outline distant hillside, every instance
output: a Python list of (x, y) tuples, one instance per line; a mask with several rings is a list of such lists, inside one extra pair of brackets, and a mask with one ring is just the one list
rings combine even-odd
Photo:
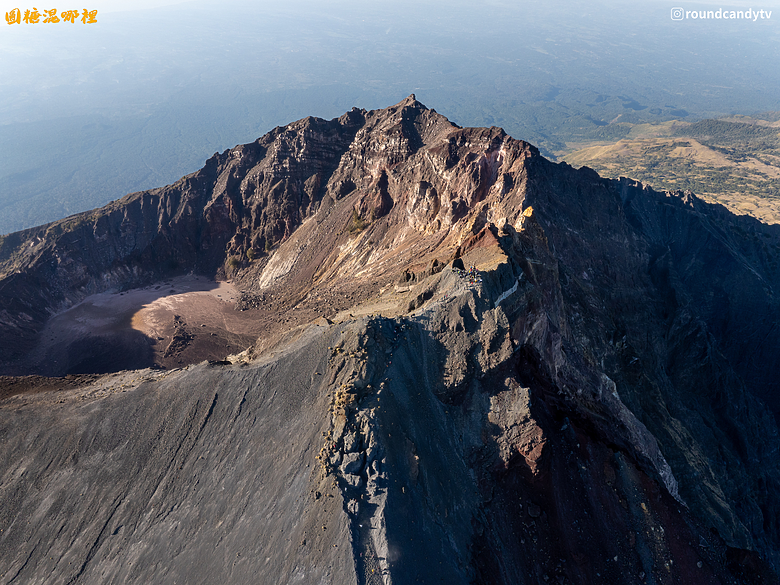
[(736, 213), (751, 215), (768, 223), (780, 223), (780, 112), (769, 112), (756, 117), (737, 116), (725, 119), (708, 119), (693, 123), (674, 121), (658, 124), (633, 124), (626, 137), (616, 142), (596, 142), (571, 145), (569, 151), (558, 152), (562, 159), (575, 166), (589, 166), (601, 174), (614, 177), (627, 176), (664, 190), (688, 189), (710, 201), (724, 204)]

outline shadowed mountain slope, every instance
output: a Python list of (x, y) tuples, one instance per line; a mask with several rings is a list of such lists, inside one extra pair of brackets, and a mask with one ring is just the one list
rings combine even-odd
[[(778, 306), (780, 229), (702, 202), (690, 193), (658, 193), (630, 180), (605, 180), (590, 169), (548, 162), (534, 147), (495, 128), (459, 128), (411, 97), (383, 111), (354, 110), (330, 122), (308, 117), (209, 159), (204, 168), (167, 187), (131, 195), (98, 210), (5, 237), (0, 247), (0, 381), (0, 557), (0, 582), (120, 582), (437, 583), (774, 583), (780, 562), (779, 351)], [(141, 369), (165, 361), (133, 315), (118, 333), (92, 330), (52, 347), (49, 337), (53, 316), (95, 305), (94, 297), (152, 285), (189, 272), (231, 282), (238, 298), (233, 309), (260, 337), (230, 357), (209, 339), (229, 334), (175, 315), (171, 344), (184, 368)], [(114, 348), (86, 369), (84, 347)], [(122, 354), (133, 364), (111, 368), (109, 356)]]

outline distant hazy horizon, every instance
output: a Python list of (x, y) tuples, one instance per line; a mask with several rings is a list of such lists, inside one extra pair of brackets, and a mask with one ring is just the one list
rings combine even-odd
[[(384, 108), (415, 92), (419, 100), (463, 126), (496, 125), (539, 146), (548, 155), (570, 141), (608, 131), (614, 119), (654, 121), (780, 110), (780, 4), (680, 2), (612, 2), (595, 6), (585, 2), (535, 3), (408, 2), (252, 3), (214, 0), (123, 2), (86, 3), (84, 7), (98, 10), (98, 23), (2, 24), (0, 74), (0, 234), (20, 229), (104, 204), (131, 191), (161, 186), (197, 169), (213, 152), (254, 140), (274, 127), (310, 115), (332, 119), (352, 107)], [(747, 8), (774, 12), (770, 18), (754, 20), (672, 20), (670, 10), (677, 7), (690, 11)], [(33, 8), (3, 0), (3, 11)]]

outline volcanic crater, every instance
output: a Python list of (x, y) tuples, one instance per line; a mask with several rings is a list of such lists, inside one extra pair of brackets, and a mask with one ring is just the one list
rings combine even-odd
[(780, 229), (703, 202), (690, 192), (658, 192), (631, 179), (603, 179), (590, 169), (549, 162), (534, 147), (495, 128), (461, 128), (411, 97), (384, 110), (353, 110), (331, 121), (308, 117), (209, 158), (203, 168), (166, 187), (135, 193), (96, 210), (0, 238), (0, 583), (248, 582), (287, 583), (776, 583), (780, 559), (780, 387), (779, 269)]

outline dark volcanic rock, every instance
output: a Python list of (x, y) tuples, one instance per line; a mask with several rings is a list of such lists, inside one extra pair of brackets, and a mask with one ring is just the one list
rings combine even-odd
[[(331, 122), (307, 118), (209, 159), (205, 168), (169, 187), (133, 194), (100, 210), (8, 236), (0, 244), (0, 335), (4, 373), (19, 373), (50, 315), (96, 291), (128, 287), (184, 271), (231, 277), (241, 293), (238, 307), (247, 318), (274, 320), (249, 351), (172, 371), (140, 370), (91, 378), (0, 378), (0, 582), (5, 582), (450, 583), (775, 583), (780, 560), (779, 328), (780, 228), (735, 216), (688, 193), (658, 193), (631, 180), (604, 180), (592, 171), (552, 163), (499, 129), (459, 128), (411, 97), (385, 111), (354, 110)], [(171, 354), (200, 333), (175, 322)]]
[(186, 325), (179, 315), (174, 316), (173, 325), (174, 331), (171, 341), (164, 351), (164, 357), (170, 357), (176, 355), (185, 349), (190, 342), (194, 337), (194, 335), (188, 331)]
[[(2, 583), (67, 582), (93, 583), (254, 582), (356, 582), (347, 524), (341, 512), (341, 497), (330, 481), (320, 477), (314, 456), (325, 422), (321, 415), (326, 400), (309, 373), (324, 364), (327, 343), (318, 339), (289, 353), (299, 366), (293, 372), (273, 364), (249, 368), (211, 368), (204, 364), (173, 373), (142, 371), (106, 377), (97, 384), (76, 391), (19, 396), (4, 403), (2, 453), (4, 463), (0, 519), (3, 563), (0, 573)], [(39, 430), (31, 446), (28, 433), (32, 427)], [(284, 396), (276, 396), (279, 385), (285, 386)], [(325, 496), (315, 501), (314, 487)], [(51, 476), (44, 468), (59, 470)]]

